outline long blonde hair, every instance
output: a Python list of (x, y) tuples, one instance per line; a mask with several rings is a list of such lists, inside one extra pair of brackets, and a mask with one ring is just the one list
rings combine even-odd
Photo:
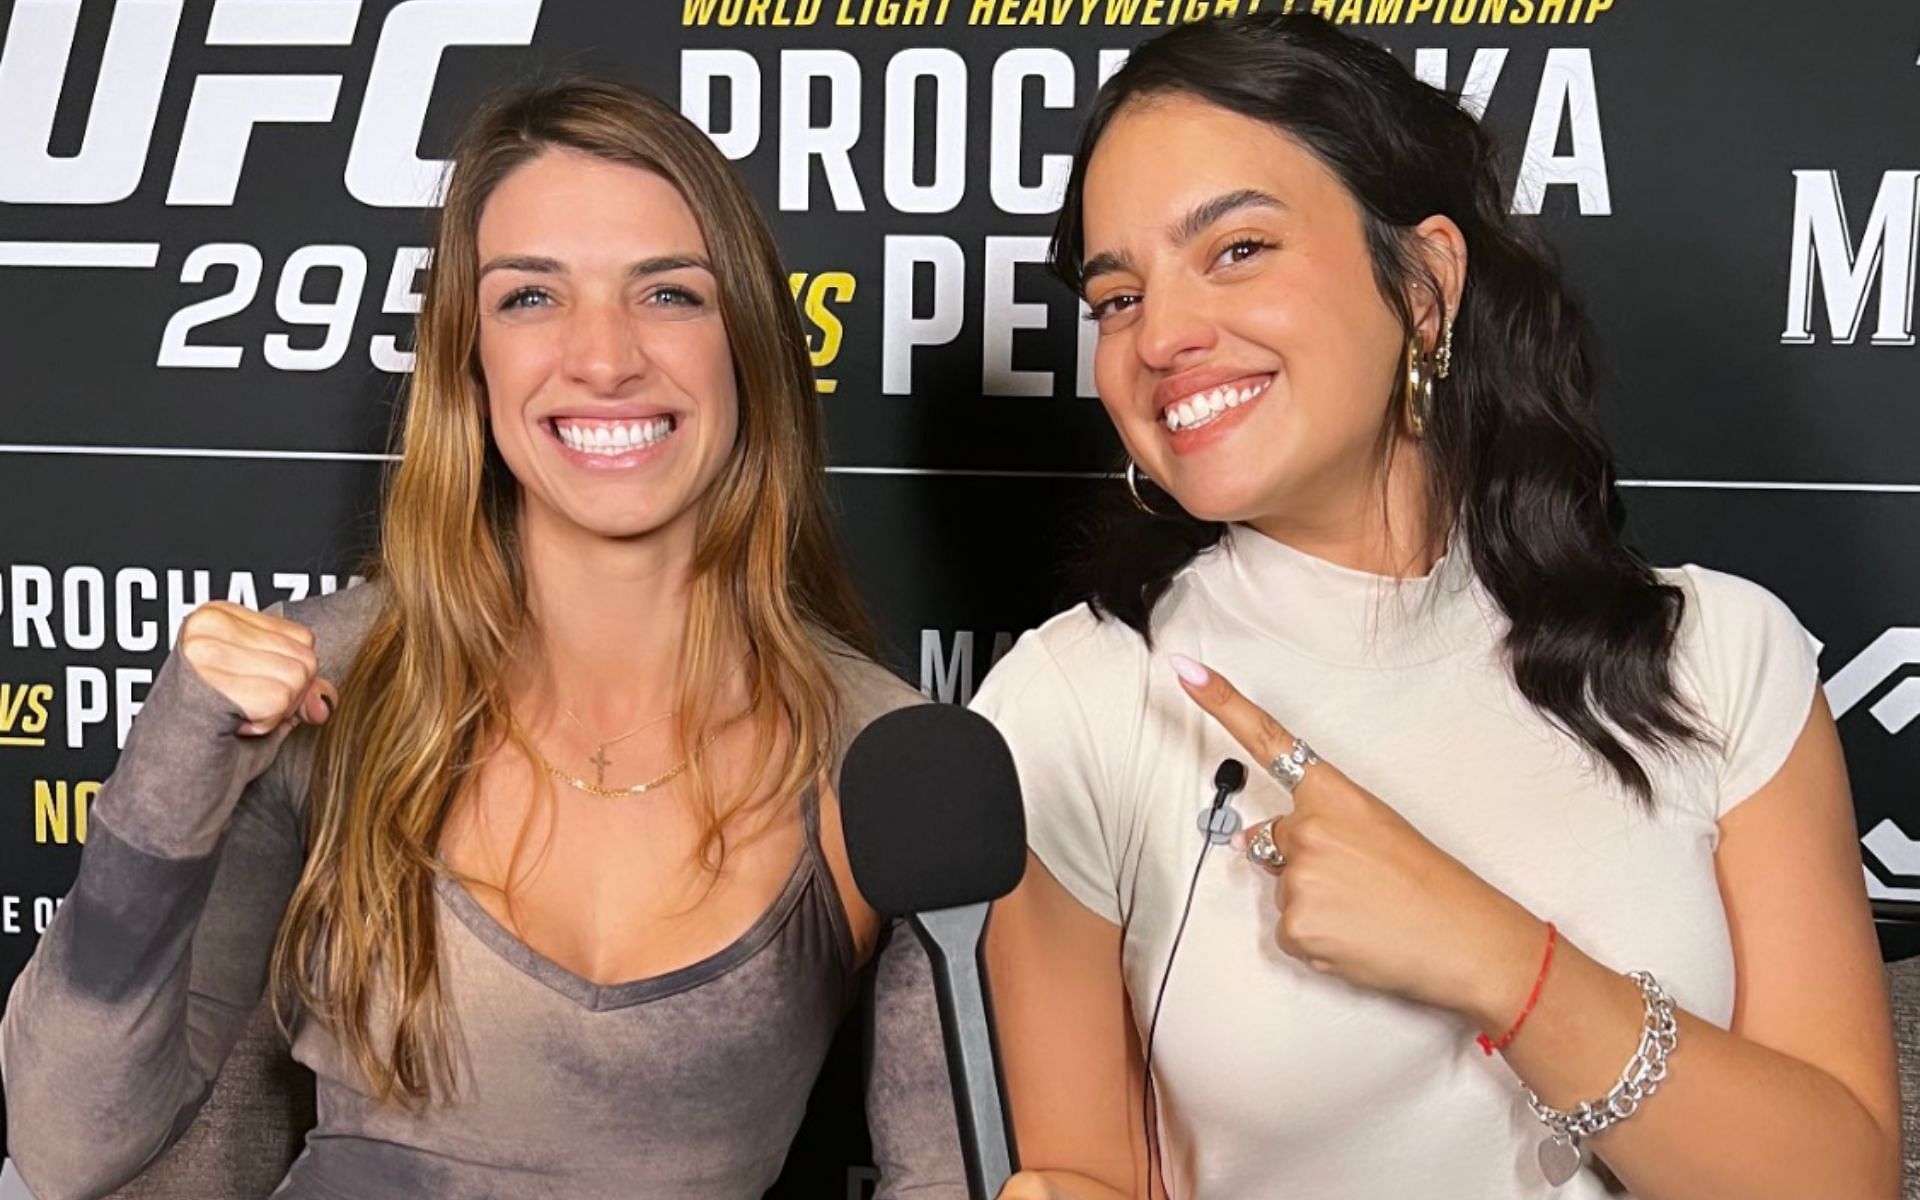
[[(508, 174), (553, 147), (656, 173), (677, 187), (700, 223), (710, 254), (739, 390), (740, 424), (732, 455), (702, 501), (681, 667), (679, 738), (693, 755), (689, 778), (705, 819), (698, 866), (717, 874), (726, 853), (730, 822), (764, 806), (793, 803), (830, 763), (838, 702), (819, 639), (824, 633), (870, 655), (873, 639), (834, 542), (825, 498), (820, 410), (804, 335), (769, 228), (742, 182), (705, 135), (659, 99), (613, 82), (572, 80), (514, 89), (478, 111), (456, 150), (417, 330), (416, 366), (399, 432), (400, 461), (388, 480), (375, 573), (384, 583), (380, 610), (341, 685), (337, 712), (321, 731), (312, 783), (308, 858), (275, 944), (271, 978), (283, 1025), (297, 1003), (337, 1038), (380, 1099), (413, 1106), (455, 1088), (453, 1031), (439, 973), (434, 896), (439, 838), (458, 790), (511, 726), (503, 683), (529, 632), (526, 582), (515, 539), (519, 489), (486, 433), (484, 383), (477, 356), (477, 224), (488, 197)], [(716, 713), (716, 694), (743, 643), (755, 738), (750, 777), (728, 796), (717, 794), (700, 750), (728, 714)], [(783, 768), (771, 763), (782, 732), (792, 748)]]

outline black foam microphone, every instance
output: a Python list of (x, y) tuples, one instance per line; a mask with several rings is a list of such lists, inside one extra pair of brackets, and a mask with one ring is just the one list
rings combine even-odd
[(987, 719), (958, 706), (930, 704), (898, 710), (874, 720), (851, 743), (842, 769), (839, 798), (845, 842), (855, 883), (866, 900), (884, 917), (906, 917), (931, 957), (970, 1192), (977, 1200), (992, 1200), (1016, 1168), (1013, 1138), (1006, 1120), (988, 1000), (983, 986), (979, 955), (989, 902), (1011, 891), (1020, 881), (1026, 861), (1025, 826), (1017, 774), (1005, 741)]

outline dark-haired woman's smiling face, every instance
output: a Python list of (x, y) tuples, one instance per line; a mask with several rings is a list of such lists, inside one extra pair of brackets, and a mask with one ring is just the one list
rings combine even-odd
[(1100, 329), (1095, 375), (1101, 400), (1133, 459), (1194, 515), (1209, 519), (1314, 524), (1343, 521), (1378, 490), (1382, 431), (1393, 425), (1406, 340), (1398, 318), (1377, 287), (1359, 206), (1333, 173), (1299, 144), (1269, 125), (1191, 98), (1167, 97), (1132, 104), (1113, 119), (1091, 157), (1084, 186), (1085, 295)]

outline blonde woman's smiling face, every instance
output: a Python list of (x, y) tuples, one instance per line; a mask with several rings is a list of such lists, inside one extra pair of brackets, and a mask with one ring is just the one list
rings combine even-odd
[(739, 425), (738, 396), (728, 337), (720, 312), (717, 281), (699, 223), (677, 188), (657, 174), (565, 149), (550, 149), (509, 174), (488, 198), (478, 224), (478, 347), (494, 444), (521, 486), (528, 520), (558, 520), (610, 538), (646, 534), (691, 517), (732, 451)]

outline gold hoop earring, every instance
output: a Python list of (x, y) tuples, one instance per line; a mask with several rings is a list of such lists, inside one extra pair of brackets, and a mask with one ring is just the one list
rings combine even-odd
[(1423, 367), (1417, 335), (1409, 336), (1406, 357), (1406, 372), (1403, 396), (1407, 425), (1412, 436), (1417, 439), (1424, 436), (1433, 401), (1433, 374)]
[(1161, 518), (1167, 515), (1154, 509), (1144, 501), (1139, 489), (1138, 480), (1145, 477), (1139, 473), (1136, 463), (1129, 459), (1125, 472), (1125, 477), (1129, 494), (1134, 506), (1142, 512), (1152, 517)]
[(1453, 348), (1454, 318), (1450, 315), (1443, 318), (1443, 330), (1441, 342), (1435, 357), (1435, 378), (1442, 380), (1447, 379), (1451, 375)]

